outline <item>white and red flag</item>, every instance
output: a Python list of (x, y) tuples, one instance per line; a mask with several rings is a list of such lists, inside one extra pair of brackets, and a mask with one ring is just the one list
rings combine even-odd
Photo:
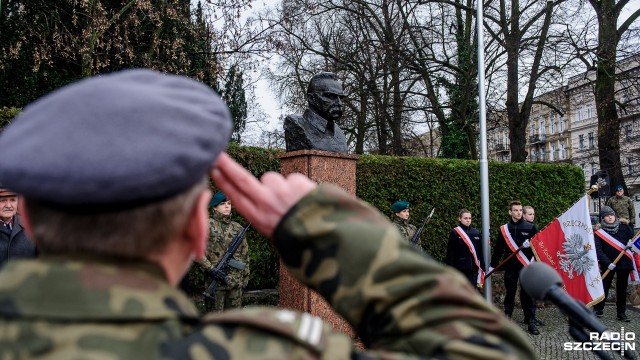
[(593, 229), (591, 223), (588, 207), (589, 195), (585, 195), (564, 213), (554, 220), (531, 240), (531, 247), (538, 261), (544, 262), (555, 268), (562, 278), (565, 289), (569, 295), (590, 307), (604, 299), (604, 291), (596, 254)]

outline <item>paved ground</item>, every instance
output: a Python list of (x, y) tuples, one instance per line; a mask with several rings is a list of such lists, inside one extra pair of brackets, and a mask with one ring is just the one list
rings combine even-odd
[[(590, 351), (570, 351), (564, 350), (564, 342), (575, 342), (569, 334), (567, 320), (554, 305), (543, 308), (539, 308), (536, 316), (546, 324), (538, 328), (541, 334), (536, 336), (528, 334), (541, 359), (555, 360), (566, 359), (600, 359)], [(626, 351), (633, 353), (636, 358), (640, 360), (640, 309), (629, 306), (627, 308), (627, 315), (631, 318), (631, 322), (627, 323), (616, 320), (615, 304), (607, 303), (604, 311), (604, 315), (601, 320), (611, 331), (620, 332), (623, 326), (625, 332), (632, 332), (636, 334), (636, 351)], [(526, 333), (527, 329), (523, 321), (523, 315), (521, 310), (516, 308), (513, 315), (513, 319)], [(619, 354), (608, 352), (613, 359), (623, 359)]]

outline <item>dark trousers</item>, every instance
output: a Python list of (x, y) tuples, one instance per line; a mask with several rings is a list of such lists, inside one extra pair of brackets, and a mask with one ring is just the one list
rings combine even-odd
[[(504, 302), (504, 313), (510, 316), (513, 312), (515, 304), (515, 298), (519, 277), (520, 270), (505, 270), (504, 280), (506, 291)], [(535, 313), (536, 309), (535, 304), (535, 300), (524, 291), (521, 286), (520, 291), (520, 299), (523, 310), (525, 322), (527, 322), (535, 318)]]
[(605, 302), (608, 297), (609, 290), (613, 281), (614, 273), (616, 278), (616, 304), (617, 314), (624, 314), (626, 309), (626, 300), (627, 296), (626, 292), (628, 284), (628, 279), (630, 270), (620, 270), (616, 268), (615, 270), (610, 272), (603, 280), (603, 284), (605, 297), (605, 300), (598, 303), (593, 308), (598, 311), (602, 311), (605, 306)]
[(467, 278), (474, 288), (477, 286), (477, 278), (478, 272), (476, 268), (476, 270), (472, 270), (468, 269), (466, 270), (460, 270), (466, 278)]

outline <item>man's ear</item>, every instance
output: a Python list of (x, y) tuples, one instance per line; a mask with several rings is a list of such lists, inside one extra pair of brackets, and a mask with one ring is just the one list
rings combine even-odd
[(31, 220), (29, 216), (26, 201), (21, 195), (18, 200), (18, 205), (20, 220), (20, 224), (25, 231), (28, 237), (35, 243), (36, 241), (33, 236)]
[(204, 257), (209, 234), (208, 217), (208, 205), (211, 199), (211, 191), (207, 189), (200, 194), (195, 202), (188, 222), (185, 231), (185, 239), (190, 243), (192, 251), (196, 259), (201, 259)]

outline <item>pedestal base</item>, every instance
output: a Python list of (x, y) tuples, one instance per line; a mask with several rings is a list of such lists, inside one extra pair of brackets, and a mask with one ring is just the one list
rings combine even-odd
[[(302, 174), (319, 183), (330, 183), (338, 186), (355, 196), (356, 182), (356, 169), (357, 155), (336, 153), (314, 150), (301, 150), (281, 154), (281, 174), (286, 175), (297, 172)], [(281, 263), (280, 270), (279, 285), (280, 307), (293, 309), (306, 312), (319, 317), (331, 324), (334, 329), (355, 338), (355, 333), (351, 327), (341, 316), (334, 312), (330, 305), (316, 292), (308, 288), (293, 278)]]

